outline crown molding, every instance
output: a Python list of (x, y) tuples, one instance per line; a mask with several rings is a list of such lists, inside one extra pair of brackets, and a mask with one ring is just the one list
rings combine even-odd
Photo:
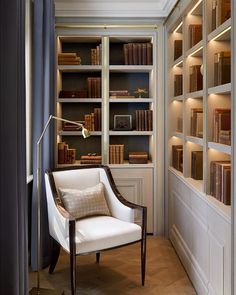
[(162, 18), (167, 16), (177, 0), (149, 0), (145, 1), (137, 0), (127, 0), (111, 1), (102, 0), (104, 1), (90, 0), (85, 1), (67, 0), (55, 0), (55, 9), (56, 17), (120, 17), (132, 17), (130, 18), (139, 17), (158, 17)]

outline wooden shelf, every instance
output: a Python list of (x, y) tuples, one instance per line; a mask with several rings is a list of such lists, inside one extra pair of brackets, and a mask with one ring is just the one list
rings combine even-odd
[(58, 70), (61, 72), (101, 72), (102, 70), (102, 66), (90, 65), (58, 65)]
[(102, 103), (102, 99), (100, 98), (59, 98), (56, 100), (60, 103)]
[(230, 155), (231, 155), (231, 146), (222, 144), (220, 143), (212, 142), (208, 142), (208, 148), (211, 148), (223, 153)]

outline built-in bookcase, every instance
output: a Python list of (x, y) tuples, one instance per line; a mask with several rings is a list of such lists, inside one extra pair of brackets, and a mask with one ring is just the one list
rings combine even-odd
[[(57, 30), (57, 53), (58, 57), (57, 74), (57, 115), (63, 118), (84, 123), (86, 114), (93, 114), (96, 123), (95, 110), (100, 109), (100, 128), (95, 128), (88, 139), (83, 139), (79, 130), (65, 130), (62, 123), (58, 123), (56, 132), (57, 144), (61, 147), (61, 142), (66, 142), (69, 148), (75, 151), (75, 158), (73, 163), (58, 164), (59, 153), (56, 145), (56, 162), (58, 167), (81, 164), (81, 156), (95, 155), (101, 157), (101, 164), (110, 165), (120, 191), (132, 201), (148, 206), (148, 231), (153, 233), (153, 214), (154, 194), (157, 195), (157, 183), (154, 178), (158, 179), (157, 172), (157, 154), (162, 152), (161, 133), (158, 141), (158, 134), (163, 126), (157, 126), (158, 111), (163, 114), (162, 105), (163, 95), (158, 87), (157, 73), (158, 59), (158, 30), (154, 27), (150, 29), (144, 28), (138, 30), (134, 28), (118, 30), (102, 29), (77, 29), (66, 26)], [(129, 163), (129, 152), (145, 152), (148, 160), (138, 164)], [(60, 53), (76, 53), (76, 64), (63, 64), (59, 58), (66, 60), (65, 54)], [(68, 92), (71, 97), (65, 97)], [(158, 168), (161, 172), (161, 163)], [(158, 189), (162, 190), (161, 183)]]
[[(166, 122), (168, 154), (166, 162), (166, 187), (169, 212), (169, 235), (187, 270), (199, 294), (230, 294), (230, 279), (226, 279), (230, 274), (230, 254), (231, 209), (230, 202), (232, 185), (231, 180), (231, 135), (233, 128), (231, 111), (233, 104), (231, 93), (231, 33), (230, 0), (202, 0), (198, 1), (180, 1), (167, 22), (166, 30), (168, 48), (166, 72), (166, 91), (167, 95), (166, 106), (167, 117)], [(197, 242), (201, 240), (201, 245)]]
[[(217, 25), (214, 29), (212, 28), (214, 15), (212, 9), (217, 1), (193, 1), (186, 10), (184, 14), (179, 18), (168, 33), (168, 42), (169, 46), (168, 61), (169, 65), (168, 67), (170, 86), (168, 93), (169, 99), (169, 137), (168, 141), (169, 149), (169, 166), (173, 167), (172, 150), (173, 145), (183, 145), (183, 169), (181, 172), (186, 179), (191, 178), (192, 160), (192, 151), (202, 151), (204, 164), (202, 165), (203, 173), (203, 180), (191, 180), (191, 183), (196, 183), (196, 188), (200, 188), (207, 196), (210, 195), (210, 166), (212, 161), (221, 161), (230, 160), (231, 149), (228, 141), (226, 140), (223, 145), (214, 135), (216, 124), (215, 114), (217, 109), (231, 109), (230, 57), (231, 43), (230, 45), (231, 29), (231, 22), (230, 18), (222, 20), (223, 15), (230, 17), (230, 13), (225, 12), (221, 14), (221, 10), (230, 7), (221, 1), (221, 7), (217, 7), (216, 23)], [(222, 58), (224, 64), (224, 58), (219, 55), (226, 55), (225, 61), (226, 65), (220, 66), (224, 69), (217, 69), (217, 62)], [(176, 51), (181, 51), (178, 46), (182, 47), (182, 54), (175, 60)], [(230, 138), (225, 129), (225, 135), (223, 131), (222, 138)], [(175, 40), (183, 40), (181, 45)], [(227, 207), (225, 212), (230, 212)], [(219, 208), (222, 208), (222, 204), (219, 204)], [(219, 71), (218, 76), (215, 71)], [(228, 74), (228, 78), (223, 76)], [(226, 119), (230, 119), (230, 114)], [(181, 74), (182, 78), (178, 79)]]

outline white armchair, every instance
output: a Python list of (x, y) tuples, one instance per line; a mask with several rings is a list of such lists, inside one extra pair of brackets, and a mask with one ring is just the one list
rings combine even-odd
[[(53, 250), (49, 273), (53, 272), (58, 259), (61, 247), (70, 254), (71, 286), (72, 295), (76, 294), (76, 256), (93, 252), (96, 253), (96, 261), (99, 262), (100, 256), (100, 252), (106, 250), (123, 246), (138, 242), (141, 244), (141, 267), (142, 285), (144, 285), (145, 279), (146, 249), (146, 227), (147, 211), (146, 207), (141, 206), (131, 203), (124, 199), (118, 191), (116, 187), (109, 168), (102, 165), (92, 165), (88, 166), (81, 166), (69, 168), (59, 169), (50, 172), (46, 172), (45, 177), (47, 199), (49, 226), (50, 234), (54, 240)], [(99, 183), (103, 183), (106, 202), (110, 211), (110, 215), (98, 215), (77, 219), (66, 210), (59, 191), (61, 189), (84, 190), (88, 188), (93, 187)], [(138, 211), (141, 217), (141, 224), (135, 223), (135, 211)]]

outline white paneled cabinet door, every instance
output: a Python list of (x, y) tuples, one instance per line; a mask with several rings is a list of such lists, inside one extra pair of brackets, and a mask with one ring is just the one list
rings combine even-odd
[(114, 180), (119, 191), (128, 201), (142, 205), (147, 206), (147, 229), (148, 233), (153, 233), (153, 168), (145, 168), (135, 169), (129, 168), (125, 169), (113, 168), (111, 169)]

